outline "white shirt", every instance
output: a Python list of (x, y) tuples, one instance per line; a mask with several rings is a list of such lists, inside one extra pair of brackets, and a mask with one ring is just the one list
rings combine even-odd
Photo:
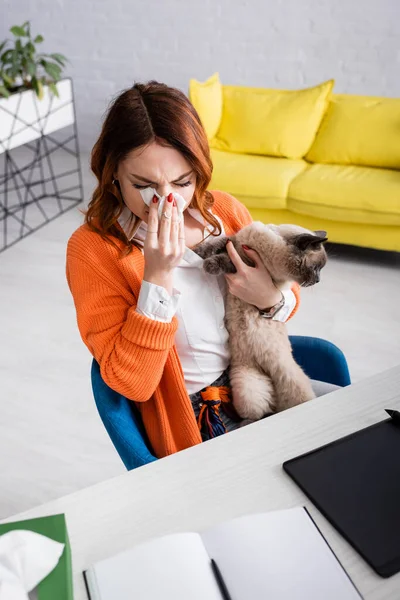
[[(202, 268), (203, 259), (187, 247), (180, 265), (174, 269), (174, 287), (172, 297), (163, 287), (143, 281), (140, 291), (136, 311), (149, 318), (169, 323), (176, 314), (178, 321), (178, 329), (174, 340), (181, 363), (188, 395), (194, 393), (213, 383), (229, 365), (230, 357), (228, 342), (229, 335), (224, 323), (225, 309), (226, 284), (224, 275), (214, 276), (207, 274)], [(285, 298), (285, 305), (274, 318), (282, 322), (286, 321), (297, 303), (292, 290), (283, 291)], [(196, 209), (188, 208), (189, 214), (204, 225), (204, 236), (213, 228), (206, 222), (200, 212)], [(142, 222), (133, 237), (138, 242), (143, 244), (147, 230), (147, 224)], [(126, 230), (132, 213), (126, 207), (119, 219), (120, 225)], [(215, 215), (222, 227), (221, 235), (225, 235), (223, 225), (220, 219)]]

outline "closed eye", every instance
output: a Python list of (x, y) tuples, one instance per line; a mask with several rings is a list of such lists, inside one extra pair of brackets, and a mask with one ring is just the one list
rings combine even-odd
[(175, 184), (178, 185), (180, 187), (187, 187), (191, 185), (193, 183), (190, 181), (185, 182), (180, 184)]
[[(132, 184), (135, 189), (143, 190), (148, 188), (153, 186), (152, 185), (152, 184), (142, 186), (137, 184)], [(190, 181), (189, 181), (182, 183), (177, 183), (173, 185), (175, 185), (182, 188), (190, 186), (193, 183)]]

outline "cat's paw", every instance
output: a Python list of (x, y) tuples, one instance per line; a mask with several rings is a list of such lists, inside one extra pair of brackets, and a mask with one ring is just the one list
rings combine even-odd
[(205, 259), (206, 258), (208, 253), (207, 244), (201, 243), (203, 244), (200, 244), (194, 248), (193, 247), (193, 252), (203, 259)]
[(211, 275), (219, 275), (223, 272), (220, 257), (216, 255), (213, 256), (205, 260), (203, 264), (203, 268), (205, 272)]

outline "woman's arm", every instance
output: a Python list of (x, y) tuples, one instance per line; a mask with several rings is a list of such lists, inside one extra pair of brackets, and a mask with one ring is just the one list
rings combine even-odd
[(78, 257), (72, 252), (67, 252), (67, 279), (74, 300), (80, 334), (84, 342), (100, 366), (101, 374), (104, 380), (111, 388), (130, 399), (139, 402), (144, 402), (151, 398), (160, 381), (169, 352), (173, 345), (178, 324), (175, 316), (169, 324), (138, 314), (133, 297), (131, 303), (121, 293), (95, 266)]

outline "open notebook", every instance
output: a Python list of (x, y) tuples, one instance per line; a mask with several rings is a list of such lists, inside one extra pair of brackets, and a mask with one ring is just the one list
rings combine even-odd
[(305, 509), (300, 507), (287, 510), (246, 516), (224, 523), (202, 533), (181, 533), (152, 540), (115, 556), (99, 562), (85, 572), (86, 583), (91, 600), (130, 600), (134, 598), (142, 600), (223, 600), (224, 596), (211, 567), (211, 558), (215, 560), (232, 600), (308, 600), (312, 598), (328, 600), (360, 600), (359, 594)]

